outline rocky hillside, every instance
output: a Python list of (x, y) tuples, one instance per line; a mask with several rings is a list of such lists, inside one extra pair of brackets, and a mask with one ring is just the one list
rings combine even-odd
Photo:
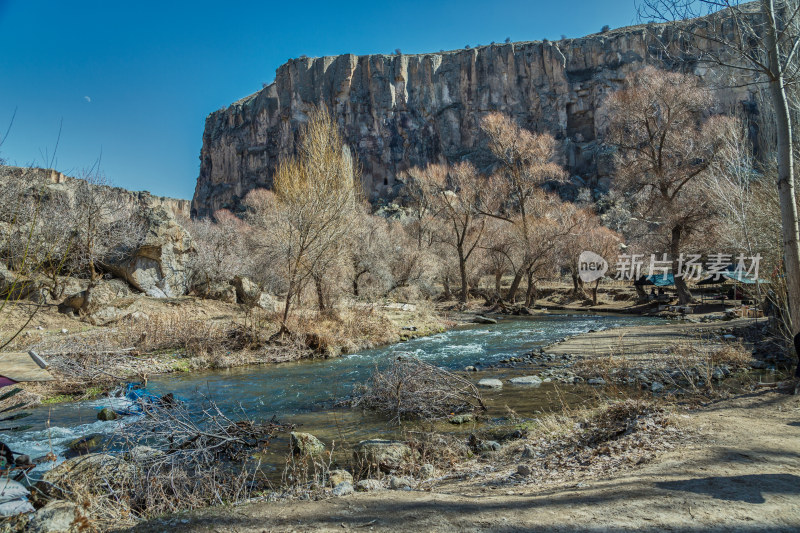
[[(50, 183), (61, 186), (68, 191), (76, 182), (78, 178), (73, 178), (53, 169), (6, 166), (0, 166), (0, 187), (4, 180), (23, 178), (33, 183)], [(136, 205), (162, 206), (178, 218), (184, 217), (189, 218), (191, 204), (188, 200), (157, 196), (145, 191), (131, 191), (120, 188), (114, 188), (119, 194), (127, 197), (129, 202)]]
[[(191, 237), (179, 221), (189, 216), (189, 201), (155, 196), (147, 192), (135, 192), (103, 185), (90, 185), (101, 189), (108, 199), (95, 201), (128, 208), (112, 213), (103, 212), (102, 216), (120, 219), (135, 215), (141, 226), (142, 237), (131, 252), (106, 265), (105, 269), (116, 277), (126, 281), (132, 288), (153, 297), (173, 297), (185, 294), (189, 288), (187, 265), (193, 246)], [(6, 193), (0, 196), (4, 201), (37, 203), (58, 206), (58, 220), (41, 220), (37, 225), (68, 223), (69, 217), (60, 215), (75, 208), (78, 189), (83, 181), (50, 169), (0, 166), (0, 189)], [(9, 237), (15, 230), (14, 224), (0, 220), (0, 267), (4, 269), (3, 260), (3, 245), (10, 243)], [(0, 272), (0, 295), (3, 291), (3, 280), (11, 274)], [(37, 284), (31, 284), (28, 290), (33, 290)]]
[[(729, 72), (709, 69), (699, 61), (676, 62), (670, 57), (693, 55), (709, 47), (709, 41), (685, 42), (669, 26), (652, 24), (615, 30), (577, 39), (496, 44), (470, 49), (415, 55), (344, 55), (332, 57), (294, 59), (278, 68), (274, 83), (207, 117), (201, 154), (201, 168), (192, 205), (192, 214), (202, 216), (222, 207), (237, 209), (240, 199), (253, 188), (269, 187), (276, 164), (282, 156), (293, 151), (299, 125), (303, 123), (310, 105), (324, 104), (334, 112), (361, 165), (366, 190), (373, 201), (397, 194), (399, 174), (410, 167), (437, 161), (470, 158), (485, 170), (490, 164), (478, 121), (489, 112), (500, 111), (515, 117), (523, 127), (552, 133), (560, 142), (561, 157), (577, 185), (606, 188), (613, 170), (611, 150), (603, 144), (607, 119), (602, 106), (608, 93), (620, 87), (626, 75), (650, 63), (665, 68), (680, 66), (702, 77), (713, 88), (725, 86)], [(752, 113), (756, 106), (752, 86), (717, 90), (723, 112), (738, 108)], [(698, 32), (710, 31), (709, 19), (698, 19), (690, 23)]]

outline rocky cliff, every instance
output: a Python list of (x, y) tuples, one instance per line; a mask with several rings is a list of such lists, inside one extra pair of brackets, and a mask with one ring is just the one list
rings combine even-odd
[[(722, 89), (732, 72), (708, 68), (696, 60), (696, 54), (713, 45), (703, 39), (687, 42), (670, 26), (653, 24), (620, 29), (578, 39), (500, 44), (447, 52), (415, 55), (349, 55), (291, 60), (277, 70), (275, 82), (207, 117), (201, 154), (201, 168), (192, 205), (193, 216), (205, 216), (220, 208), (238, 209), (243, 196), (254, 188), (269, 187), (278, 160), (294, 150), (298, 130), (310, 106), (324, 104), (335, 113), (349, 146), (355, 150), (361, 166), (365, 188), (372, 201), (396, 195), (400, 174), (409, 167), (447, 160), (471, 159), (484, 169), (491, 165), (479, 127), (481, 117), (498, 110), (514, 117), (521, 125), (532, 130), (551, 132), (560, 142), (560, 157), (577, 184), (606, 188), (613, 170), (611, 150), (603, 144), (607, 118), (602, 107), (607, 94), (620, 87), (626, 75), (648, 64), (694, 72), (718, 92), (722, 111), (754, 109), (753, 87)], [(698, 32), (713, 31), (708, 18), (689, 22)], [(673, 61), (679, 56), (690, 61)]]

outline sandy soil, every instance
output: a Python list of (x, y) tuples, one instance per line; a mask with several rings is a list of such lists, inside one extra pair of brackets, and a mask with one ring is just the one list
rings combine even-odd
[(610, 477), (552, 487), (485, 485), (472, 481), (431, 492), (415, 491), (383, 491), (312, 502), (258, 503), (232, 508), (218, 508), (140, 524), (136, 531), (256, 532), (269, 531), (694, 531), (800, 531), (800, 398), (772, 391), (761, 391), (721, 402), (690, 413), (685, 422), (695, 437), (674, 449), (664, 452), (657, 460)]
[(581, 334), (550, 346), (544, 351), (554, 354), (580, 354), (584, 356), (597, 356), (624, 355), (628, 357), (644, 356), (656, 353), (662, 353), (670, 346), (687, 343), (694, 343), (701, 340), (707, 343), (715, 340), (718, 331), (722, 328), (735, 328), (765, 321), (766, 319), (741, 318), (723, 322), (697, 323), (679, 323), (651, 326), (637, 326), (618, 328)]

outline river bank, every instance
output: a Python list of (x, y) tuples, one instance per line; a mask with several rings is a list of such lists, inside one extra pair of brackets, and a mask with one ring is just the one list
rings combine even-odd
[(141, 524), (134, 531), (153, 532), (178, 527), (183, 531), (345, 531), (351, 530), (396, 531), (400, 523), (405, 529), (424, 531), (732, 531), (796, 531), (800, 526), (800, 459), (796, 444), (800, 438), (800, 397), (769, 391), (758, 391), (676, 414), (680, 437), (646, 461), (610, 475), (599, 471), (541, 488), (535, 481), (521, 483), (515, 476), (519, 465), (529, 462), (518, 453), (513, 463), (497, 467), (485, 477), (451, 481), (433, 487), (422, 485), (408, 491), (377, 491), (318, 501), (254, 503), (233, 508), (218, 508), (186, 513)]
[[(222, 302), (188, 297), (165, 300), (142, 297), (144, 313), (134, 314), (126, 320), (105, 326), (92, 326), (67, 317), (50, 308), (43, 308), (20, 334), (13, 347), (17, 350), (34, 350), (48, 361), (53, 382), (23, 384), (23, 398), (29, 405), (95, 399), (124, 381), (146, 382), (153, 377), (168, 374), (333, 357), (365, 349), (394, 344), (437, 333), (470, 322), (477, 312), (452, 310), (445, 306), (435, 306), (427, 302), (403, 303), (359, 304), (323, 315), (314, 311), (298, 310), (290, 320), (291, 334), (277, 341), (271, 338), (278, 329), (275, 316), (255, 310), (244, 310), (239, 306)], [(4, 328), (13, 328), (26, 319), (25, 310), (16, 311), (12, 304), (7, 312), (11, 318), (2, 324)]]

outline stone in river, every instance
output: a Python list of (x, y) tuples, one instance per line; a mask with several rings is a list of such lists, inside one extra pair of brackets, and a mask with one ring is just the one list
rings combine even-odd
[(518, 377), (512, 378), (509, 381), (514, 384), (519, 385), (529, 385), (536, 386), (542, 384), (542, 379), (537, 376), (522, 376)]

